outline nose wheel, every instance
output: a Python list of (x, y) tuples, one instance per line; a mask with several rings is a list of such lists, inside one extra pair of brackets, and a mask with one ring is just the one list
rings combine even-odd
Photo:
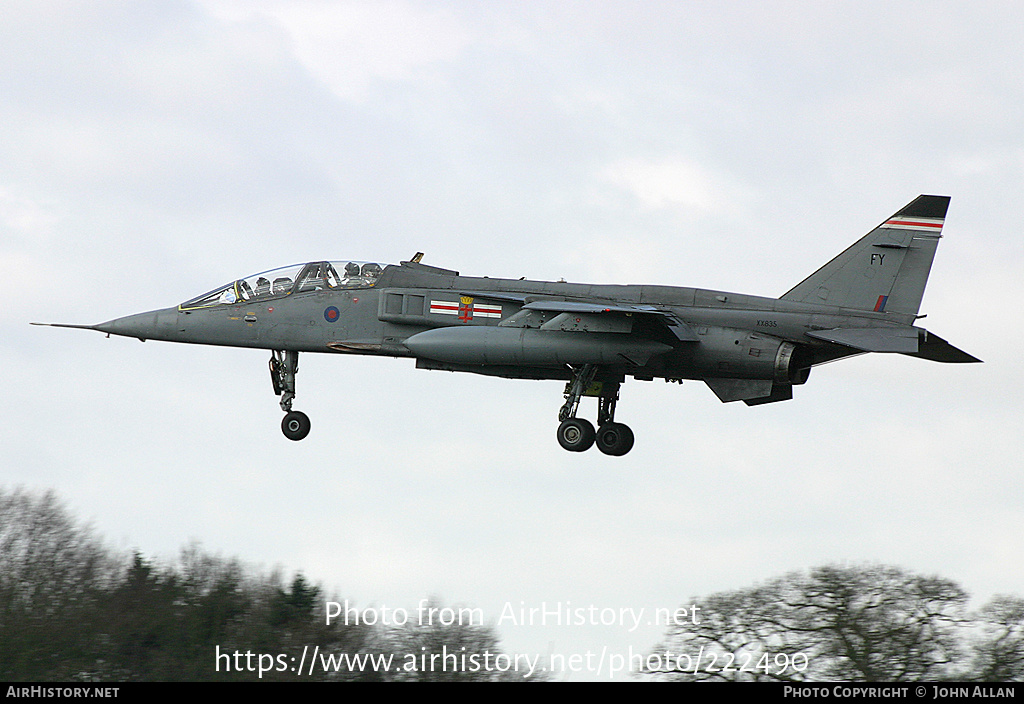
[(272, 354), (269, 364), (271, 378), (275, 395), (281, 396), (280, 405), (285, 414), (281, 424), (282, 432), (289, 440), (298, 441), (304, 439), (309, 433), (311, 425), (309, 418), (305, 413), (292, 410), (292, 403), (295, 397), (295, 381), (298, 368), (298, 352), (290, 351), (280, 351), (274, 350)]
[[(573, 378), (566, 387), (565, 396), (566, 400), (559, 413), (560, 424), (557, 431), (557, 439), (562, 448), (572, 452), (583, 452), (596, 445), (601, 452), (610, 456), (623, 456), (633, 448), (634, 436), (629, 426), (614, 421), (615, 408), (618, 398), (621, 379), (594, 384), (597, 369), (595, 365), (584, 365), (573, 370)], [(598, 396), (598, 430), (587, 420), (576, 417), (579, 401), (585, 395)]]
[(284, 417), (281, 425), (282, 431), (287, 438), (294, 441), (298, 441), (303, 439), (308, 435), (311, 426), (309, 418), (305, 413), (298, 411), (290, 411)]

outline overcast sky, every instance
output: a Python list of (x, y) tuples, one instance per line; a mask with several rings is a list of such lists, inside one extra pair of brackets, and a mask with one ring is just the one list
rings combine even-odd
[[(507, 607), (676, 608), (704, 595), (825, 563), (885, 562), (958, 580), (980, 602), (997, 593), (1024, 593), (1024, 324), (1024, 54), (1019, 37), (1024, 11), (1017, 2), (424, 2), (5, 0), (0, 12), (0, 276), (10, 300), (0, 308), (0, 347), (5, 403), (0, 430), (1, 486), (53, 489), (116, 547), (170, 560), (187, 541), (267, 569), (299, 570), (362, 607), (414, 609), (422, 597), (478, 607), (495, 623)], [(423, 250), (424, 262), (477, 275), (603, 283), (656, 283), (777, 296), (922, 192), (953, 196), (922, 310), (922, 325), (983, 360), (983, 365), (944, 365), (896, 355), (868, 355), (815, 369), (793, 401), (753, 408), (720, 402), (703, 383), (627, 382), (617, 414), (637, 435), (628, 457), (566, 453), (554, 440), (563, 385), (418, 371), (409, 360), (303, 354), (295, 404), (312, 418), (312, 434), (300, 444), (284, 439), (263, 351), (140, 342), (82, 331), (29, 327), (29, 321), (92, 323), (178, 303), (235, 278), (313, 258), (399, 261)], [(498, 627), (505, 649), (533, 653), (642, 652), (657, 643), (665, 629), (646, 620), (643, 626)], [(607, 669), (558, 676), (606, 679)]]

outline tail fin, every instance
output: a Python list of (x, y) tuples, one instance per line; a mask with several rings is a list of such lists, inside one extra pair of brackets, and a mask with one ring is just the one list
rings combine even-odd
[(782, 296), (782, 300), (817, 303), (870, 311), (917, 315), (950, 200), (948, 196), (921, 195)]

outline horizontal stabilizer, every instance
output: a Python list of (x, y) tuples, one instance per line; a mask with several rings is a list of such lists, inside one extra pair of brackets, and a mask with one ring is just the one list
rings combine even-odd
[(981, 360), (957, 348), (938, 336), (922, 329), (919, 348), (916, 353), (904, 353), (909, 355), (943, 363), (981, 363)]
[(873, 328), (840, 328), (828, 330), (807, 332), (807, 335), (814, 338), (868, 352), (883, 352), (913, 354), (917, 353), (919, 349), (918, 341), (919, 329), (911, 327), (877, 327)]

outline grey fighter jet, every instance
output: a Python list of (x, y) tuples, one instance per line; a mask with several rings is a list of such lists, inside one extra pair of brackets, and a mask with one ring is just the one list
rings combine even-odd
[[(964, 363), (980, 361), (915, 324), (950, 197), (921, 195), (779, 298), (658, 285), (604, 285), (467, 277), (452, 270), (421, 264), (421, 253), (397, 266), (361, 261), (317, 261), (273, 270), (236, 280), (170, 308), (127, 316), (96, 325), (60, 325), (143, 339), (268, 349), (272, 351), (269, 366), (273, 389), (285, 414), (281, 429), (290, 440), (302, 440), (311, 426), (307, 415), (293, 409), (299, 353), (312, 352), (414, 358), (417, 368), (475, 373), (508, 378), (565, 381), (564, 402), (559, 411), (558, 441), (567, 451), (582, 452), (596, 444), (601, 452), (614, 456), (627, 454), (635, 441), (630, 427), (614, 420), (620, 388), (625, 379), (703, 380), (722, 402), (742, 401), (751, 406), (792, 399), (793, 387), (805, 383), (813, 366), (865, 352), (896, 353), (942, 362)], [(597, 427), (577, 414), (583, 396), (597, 397)]]

